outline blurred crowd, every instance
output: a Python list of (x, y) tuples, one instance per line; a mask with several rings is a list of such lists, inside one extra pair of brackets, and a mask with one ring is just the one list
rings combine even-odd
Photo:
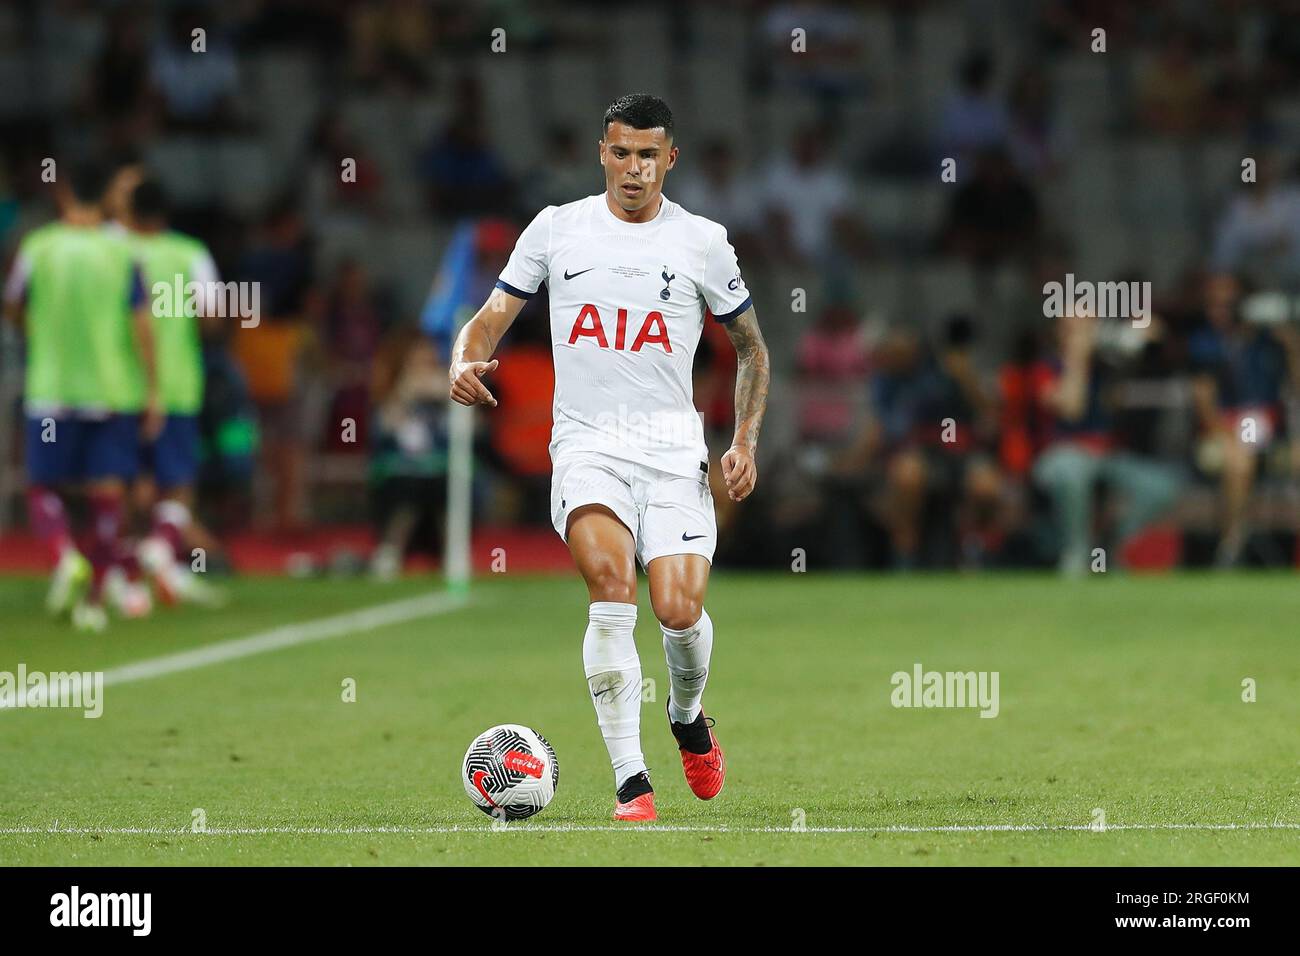
[[(1220, 567), (1293, 562), (1296, 478), (1300, 448), (1288, 426), (1300, 411), (1300, 329), (1289, 321), (1290, 301), (1271, 293), (1244, 298), (1242, 282), (1228, 272), (1207, 275), (1164, 303), (1146, 327), (1081, 311), (1024, 326), (1010, 354), (988, 373), (975, 361), (976, 327), (967, 315), (953, 315), (932, 338), (908, 326), (863, 324), (847, 305), (829, 307), (802, 338), (798, 354), (797, 443), (777, 460), (766, 490), (767, 522), (735, 528), (739, 555), (758, 549), (769, 563), (801, 546), (823, 565), (917, 567), (1055, 566), (1070, 576), (1128, 566), (1167, 567), (1180, 561)], [(1152, 529), (1162, 524), (1179, 532), (1171, 537)]]
[[(728, 227), (772, 347), (776, 379), (757, 495), (737, 512), (720, 496), (720, 561), (787, 564), (798, 547), (823, 567), (1055, 566), (1081, 574), (1104, 548), (1108, 563), (1293, 563), (1295, 521), (1290, 495), (1300, 457), (1293, 421), (1300, 377), (1290, 297), (1300, 295), (1300, 185), (1293, 120), (1300, 116), (1300, 3), (1211, 0), (990, 2), (661, 2), (613, 13), (603, 3), (254, 0), (228, 5), (58, 0), (9, 4), (0, 18), (0, 63), (17, 94), (0, 98), (0, 234), (7, 255), (23, 231), (53, 215), (41, 158), (86, 148), (156, 175), (173, 191), (176, 225), (209, 244), (223, 278), (261, 283), (261, 324), (208, 333), (202, 508), (218, 533), (248, 522), (283, 530), (356, 517), (355, 489), (369, 488), (386, 566), (415, 544), (436, 547), (446, 467), (444, 343), (420, 330), (420, 311), (454, 227), (472, 222), (475, 265), (467, 298), (483, 300), (521, 227), (541, 208), (600, 191), (598, 110), (539, 109), (530, 95), (603, 104), (641, 82), (617, 53), (646, 43), (677, 117), (682, 159), (664, 189), (669, 198)], [(501, 407), (479, 418), (475, 499), (479, 521), (545, 524), (551, 378), (544, 295), (536, 296), (511, 332), (494, 385)], [(1147, 328), (1083, 314), (1044, 318), (1042, 286), (1070, 272), (1098, 281), (1154, 281), (1155, 303)], [(735, 360), (725, 335), (709, 325), (699, 351), (695, 397), (719, 452), (730, 431)], [(588, 63), (603, 89), (563, 88), (559, 66)], [(1173, 546), (1150, 529), (1170, 522), (1184, 532)], [(487, 52), (493, 29), (505, 30), (507, 53)], [(497, 64), (528, 87), (502, 91)]]

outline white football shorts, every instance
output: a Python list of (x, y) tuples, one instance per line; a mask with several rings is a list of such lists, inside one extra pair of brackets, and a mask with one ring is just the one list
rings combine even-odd
[(581, 505), (598, 504), (608, 507), (633, 534), (637, 559), (643, 568), (658, 557), (677, 554), (700, 554), (712, 563), (717, 534), (713, 500), (704, 468), (697, 477), (685, 477), (601, 453), (581, 452), (554, 462), (551, 489), (551, 511), (553, 527), (565, 539), (569, 515)]

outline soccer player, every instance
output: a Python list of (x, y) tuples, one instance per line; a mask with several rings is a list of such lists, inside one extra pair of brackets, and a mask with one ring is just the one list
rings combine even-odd
[(156, 291), (150, 308), (158, 362), (158, 390), (165, 421), (156, 439), (142, 446), (144, 471), (136, 491), (141, 513), (151, 510), (151, 532), (138, 546), (140, 565), (150, 574), (164, 603), (173, 604), (181, 600), (204, 604), (220, 604), (221, 596), (178, 563), (191, 525), (199, 440), (198, 415), (203, 401), (204, 381), (199, 318), (212, 315), (218, 277), (214, 261), (202, 241), (168, 228), (168, 201), (159, 183), (144, 179), (130, 191), (127, 216), (131, 244), (147, 288)]
[(756, 482), (755, 450), (768, 393), (769, 357), (725, 227), (690, 213), (663, 195), (664, 180), (677, 161), (671, 112), (662, 99), (634, 93), (616, 100), (605, 112), (598, 154), (605, 174), (605, 192), (541, 211), (522, 234), (489, 299), (457, 336), (449, 372), (452, 398), (463, 405), (497, 405), (483, 377), (499, 366), (492, 354), (521, 308), (545, 280), (548, 285), (555, 378), (552, 441), (551, 521), (568, 546), (589, 591), (589, 620), (582, 646), (586, 677), (615, 774), (617, 820), (655, 820), (653, 792), (640, 744), (641, 669), (633, 637), (637, 614), (636, 560), (646, 571), (653, 610), (661, 626), (671, 688), (667, 711), (689, 785), (697, 797), (709, 800), (721, 790), (725, 775), (724, 755), (701, 707), (713, 641), (713, 624), (703, 605), (717, 535), (703, 428), (692, 398), (692, 362), (707, 314), (724, 324), (738, 354), (735, 437), (720, 461), (729, 497), (737, 502), (751, 494)]
[[(155, 436), (160, 426), (152, 335), (142, 284), (126, 238), (103, 227), (102, 201), (108, 177), (100, 166), (87, 162), (59, 175), (60, 220), (33, 231), (22, 241), (5, 289), (6, 314), (14, 322), (25, 320), (27, 351), (25, 386), (27, 497), (32, 528), (57, 560), (47, 604), (53, 614), (71, 610), (74, 625), (81, 630), (102, 631), (108, 622), (102, 601), (105, 576), (118, 561), (126, 484), (137, 471), (139, 439)], [(80, 488), (89, 499), (92, 521), (90, 561), (73, 544), (61, 493)]]

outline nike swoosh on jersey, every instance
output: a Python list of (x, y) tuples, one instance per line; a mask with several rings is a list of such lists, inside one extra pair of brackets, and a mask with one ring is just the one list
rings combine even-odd
[(597, 267), (591, 267), (577, 272), (571, 273), (566, 269), (564, 273), (564, 279), (567, 280), (575, 278), (592, 270)]
[(691, 541), (708, 536), (705, 534), (700, 534), (692, 536), (689, 536), (683, 531), (682, 538), (683, 541)]

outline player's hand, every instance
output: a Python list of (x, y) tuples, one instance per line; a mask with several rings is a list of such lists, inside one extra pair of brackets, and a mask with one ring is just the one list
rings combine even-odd
[(463, 405), (470, 406), (481, 404), (493, 407), (497, 406), (497, 401), (480, 379), (483, 375), (496, 369), (499, 363), (494, 359), (488, 362), (476, 361), (454, 363), (450, 370), (450, 398)]
[(162, 410), (160, 401), (156, 395), (148, 398), (140, 420), (140, 431), (142, 440), (147, 443), (155, 441), (161, 432), (165, 423), (165, 415)]
[(734, 501), (741, 501), (751, 493), (756, 483), (757, 472), (752, 449), (742, 445), (733, 445), (723, 455), (721, 459), (723, 477), (727, 487), (729, 498)]

